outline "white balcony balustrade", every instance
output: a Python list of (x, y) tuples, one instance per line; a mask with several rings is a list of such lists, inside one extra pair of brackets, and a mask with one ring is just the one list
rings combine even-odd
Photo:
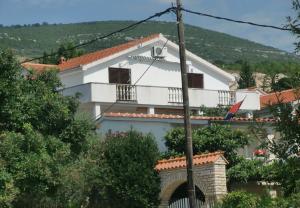
[[(62, 93), (65, 95), (75, 95), (78, 91), (81, 95), (80, 100), (84, 103), (94, 102), (95, 103), (109, 103), (120, 102), (125, 104), (147, 106), (172, 107), (181, 106), (183, 105), (182, 92), (182, 88), (152, 86), (138, 86), (118, 84), (92, 83), (85, 84), (63, 89)], [(231, 105), (246, 98), (241, 108), (247, 110), (260, 110), (259, 94), (249, 91), (237, 91), (211, 90), (190, 88), (189, 91), (190, 107), (197, 108), (203, 105), (207, 107), (217, 107), (221, 105)]]
[(117, 84), (116, 87), (116, 100), (119, 101), (136, 102), (136, 86), (132, 85), (124, 84)]
[(169, 99), (168, 102), (171, 103), (183, 103), (183, 98), (182, 89), (180, 88), (175, 88), (172, 87), (168, 88)]

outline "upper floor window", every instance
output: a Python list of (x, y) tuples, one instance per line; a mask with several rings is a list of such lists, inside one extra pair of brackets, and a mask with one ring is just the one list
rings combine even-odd
[(130, 84), (131, 82), (130, 69), (122, 68), (109, 68), (109, 83), (124, 84)]
[(191, 88), (198, 88), (203, 89), (204, 87), (204, 83), (203, 74), (189, 73), (187, 73), (188, 79), (188, 87)]

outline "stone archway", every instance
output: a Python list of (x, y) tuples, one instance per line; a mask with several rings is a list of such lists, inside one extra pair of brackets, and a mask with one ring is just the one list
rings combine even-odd
[[(217, 200), (223, 197), (227, 193), (226, 180), (225, 165), (228, 163), (224, 157), (222, 152), (217, 152), (213, 153), (199, 155), (195, 155), (193, 160), (194, 166), (194, 179), (195, 185), (201, 190), (205, 197), (205, 203), (212, 205)], [(161, 203), (160, 208), (167, 208), (172, 195), (177, 188), (182, 184), (186, 182), (187, 177), (186, 170), (186, 161), (184, 157), (166, 160), (162, 160), (157, 163), (156, 169), (159, 173), (161, 180), (161, 190), (160, 197)]]
[[(169, 206), (172, 207), (178, 207), (179, 203), (180, 205), (184, 204), (186, 206), (188, 206), (188, 194), (186, 190), (187, 190), (187, 182), (185, 182), (177, 187), (171, 196), (171, 197), (169, 200)], [(195, 186), (196, 198), (197, 205), (200, 206), (205, 204), (205, 196), (203, 192), (197, 187), (199, 186)]]

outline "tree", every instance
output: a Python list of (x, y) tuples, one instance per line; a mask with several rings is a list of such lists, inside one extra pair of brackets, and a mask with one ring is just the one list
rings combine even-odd
[[(61, 58), (63, 58), (66, 60), (76, 57), (80, 56), (83, 54), (83, 50), (79, 50), (73, 47), (76, 45), (72, 42), (66, 42), (68, 43), (61, 44), (57, 50), (55, 51), (51, 51), (51, 53), (49, 54), (46, 52), (43, 53), (43, 57), (40, 61), (40, 63), (45, 64), (58, 64), (61, 62)], [(55, 55), (50, 56), (50, 54), (55, 54)]]
[(37, 74), (32, 71), (28, 71), (25, 76), (19, 64), (10, 51), (0, 51), (0, 164), (0, 201), (1, 207), (39, 207), (41, 203), (45, 206), (45, 204), (57, 203), (58, 193), (63, 184), (61, 181), (62, 170), (67, 166), (74, 163), (86, 149), (86, 145), (89, 139), (95, 135), (94, 130), (94, 125), (84, 119), (77, 116), (78, 101), (76, 97), (64, 97), (57, 89), (62, 85), (57, 75), (57, 71), (52, 70)]
[(298, 72), (296, 73), (292, 73), (290, 76), (281, 78), (281, 79), (274, 81), (272, 81), (271, 86), (272, 90), (275, 91), (280, 91), (290, 89), (298, 88), (300, 85), (300, 73)]
[(300, 159), (299, 155), (300, 149), (300, 125), (299, 121), (300, 117), (300, 108), (298, 105), (297, 110), (291, 103), (279, 103), (278, 105), (269, 107), (273, 115), (277, 119), (274, 125), (275, 130), (280, 134), (280, 138), (276, 140), (269, 141), (267, 145), (271, 152), (275, 154), (278, 159), (269, 171), (267, 179), (271, 181), (275, 181), (280, 182), (284, 192), (285, 196), (289, 196), (294, 193), (300, 193), (300, 179), (299, 181), (300, 173)]
[(160, 183), (158, 173), (154, 170), (159, 154), (154, 138), (150, 135), (146, 135), (133, 131), (110, 135), (102, 142), (98, 140), (90, 143), (87, 154), (82, 155), (81, 159), (66, 169), (63, 179), (64, 183), (64, 187), (61, 191), (61, 196), (66, 196), (65, 201), (71, 200), (71, 206), (78, 207), (82, 206), (91, 207), (101, 207), (116, 208), (121, 206), (125, 208), (152, 207), (157, 207), (159, 203), (158, 198), (160, 190)]
[(255, 86), (256, 85), (255, 80), (253, 76), (253, 73), (250, 66), (248, 62), (244, 61), (243, 60), (240, 74), (240, 78), (238, 82), (239, 88), (239, 89), (243, 89)]
[[(212, 124), (209, 126), (201, 128), (193, 129), (192, 135), (193, 143), (193, 150), (194, 154), (207, 153), (205, 152), (225, 151), (225, 157), (229, 162), (229, 167), (233, 166), (238, 163), (239, 157), (237, 154), (237, 149), (242, 148), (248, 144), (251, 136), (242, 131), (233, 129), (228, 126), (224, 126), (215, 124)], [(179, 153), (185, 153), (185, 143), (184, 128), (175, 128), (168, 132), (165, 137), (166, 142), (165, 143), (169, 151), (173, 151)]]
[(300, 36), (300, 25), (299, 27), (300, 19), (300, 1), (298, 0), (292, 0), (292, 2), (293, 8), (296, 14), (295, 17), (288, 16), (290, 17), (287, 18), (288, 24), (285, 26), (290, 29), (291, 29), (293, 33), (296, 37), (298, 41), (298, 42), (295, 43), (295, 51), (297, 51), (298, 52), (300, 48), (300, 40), (299, 42)]

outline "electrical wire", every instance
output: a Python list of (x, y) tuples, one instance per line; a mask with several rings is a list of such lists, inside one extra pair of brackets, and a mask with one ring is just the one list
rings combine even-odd
[[(259, 27), (270, 28), (285, 31), (293, 31), (290, 28), (274, 26), (272, 25), (261, 24), (248, 21), (237, 20), (229, 18), (218, 16), (213, 15), (205, 13), (193, 11), (188, 9), (182, 8), (182, 11), (186, 11), (185, 12), (197, 15), (202, 16), (208, 17), (220, 20), (223, 20), (236, 23), (242, 24), (246, 24)], [(174, 9), (171, 10), (174, 11)]]
[[(124, 32), (136, 27), (137, 26), (150, 20), (157, 17), (161, 17), (161, 16), (174, 10), (174, 8), (173, 7), (169, 7), (163, 11), (156, 13), (153, 15), (145, 19), (139, 21), (127, 26), (120, 29), (107, 34), (96, 38), (80, 44), (78, 44), (70, 48), (64, 50), (63, 52), (70, 51), (75, 49), (81, 47), (91, 44), (99, 40), (104, 39), (111, 36), (121, 32)], [(58, 54), (58, 52), (54, 52), (47, 55), (25, 60), (26, 61), (22, 61), (21, 64), (33, 61), (42, 59), (43, 58), (50, 57)]]

